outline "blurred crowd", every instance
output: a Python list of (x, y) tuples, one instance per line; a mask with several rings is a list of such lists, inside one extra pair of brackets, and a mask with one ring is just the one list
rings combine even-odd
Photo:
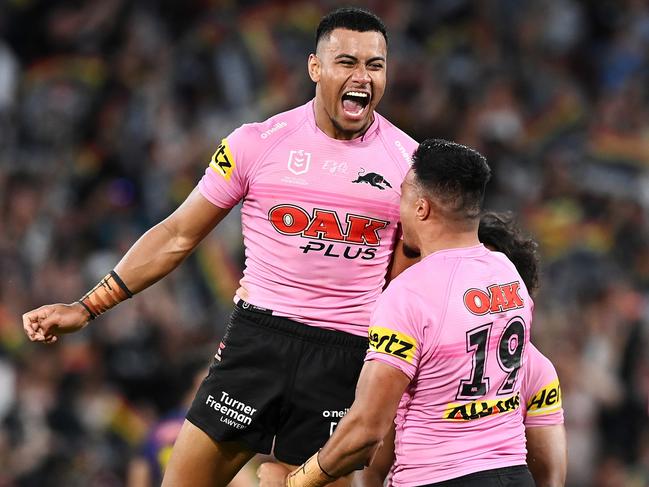
[[(221, 336), (241, 271), (243, 255), (237, 210), (227, 218), (174, 274), (94, 322), (89, 328), (50, 347), (27, 342), (19, 315), (44, 303), (74, 301), (109, 271), (139, 235), (170, 213), (197, 183), (220, 139), (237, 126), (300, 104), (314, 96), (306, 71), (306, 56), (313, 50), (315, 25), (338, 1), (123, 0), (3, 0), (0, 7), (0, 486), (122, 486), (153, 425), (180, 405), (192, 383), (189, 364), (208, 363)], [(648, 0), (399, 0), (348, 1), (369, 8), (384, 18), (389, 30), (388, 90), (378, 110), (417, 139), (433, 136), (457, 140), (486, 153), (495, 173), (486, 205), (491, 209), (517, 211), (520, 223), (539, 241), (544, 266), (532, 340), (556, 364), (562, 384), (569, 451), (569, 487), (646, 487), (649, 483), (649, 14)]]

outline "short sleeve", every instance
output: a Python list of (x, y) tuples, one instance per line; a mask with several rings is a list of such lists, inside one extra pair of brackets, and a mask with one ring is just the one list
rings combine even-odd
[(530, 343), (527, 360), (524, 366), (522, 388), (522, 396), (525, 402), (527, 411), (524, 423), (526, 427), (536, 427), (563, 424), (563, 414), (561, 390), (558, 375), (551, 361)]
[(215, 205), (222, 208), (231, 208), (243, 199), (247, 191), (248, 185), (247, 175), (250, 167), (255, 161), (253, 151), (246, 149), (247, 129), (244, 125), (222, 140), (212, 157), (210, 162), (198, 186), (200, 193), (207, 199)]
[(412, 308), (412, 299), (407, 299), (407, 294), (398, 281), (393, 281), (378, 299), (377, 304), (371, 318), (368, 331), (369, 349), (365, 361), (378, 360), (399, 369), (410, 378), (414, 377), (420, 360), (423, 341), (423, 324), (417, 317)]

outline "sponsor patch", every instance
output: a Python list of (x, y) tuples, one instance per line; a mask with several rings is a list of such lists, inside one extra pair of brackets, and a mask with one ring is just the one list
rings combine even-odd
[(237, 429), (244, 429), (252, 424), (252, 419), (257, 410), (249, 405), (230, 396), (227, 392), (221, 391), (220, 397), (215, 397), (209, 394), (205, 401), (205, 405), (209, 408), (214, 410), (219, 416), (219, 421)]
[(471, 313), (476, 315), (495, 314), (524, 307), (524, 302), (519, 293), (520, 283), (518, 281), (505, 284), (497, 284), (489, 286), (486, 290), (473, 288), (466, 291), (464, 295), (464, 303), (466, 307)]
[(416, 352), (418, 343), (414, 338), (402, 333), (386, 328), (375, 326), (369, 328), (368, 333), (370, 351), (388, 354), (398, 358), (408, 363), (412, 363)]
[(232, 174), (235, 168), (235, 162), (228, 144), (227, 139), (223, 139), (216, 151), (213, 155), (210, 163), (210, 167), (219, 174), (224, 177), (226, 181), (229, 181)]
[(557, 379), (536, 392), (528, 402), (527, 407), (527, 414), (530, 416), (539, 416), (553, 413), (558, 411), (562, 406), (562, 400), (559, 380)]
[(481, 400), (463, 404), (457, 403), (449, 403), (442, 418), (449, 421), (468, 421), (478, 419), (497, 414), (511, 412), (519, 408), (520, 404), (520, 394), (518, 391), (516, 394), (503, 399)]

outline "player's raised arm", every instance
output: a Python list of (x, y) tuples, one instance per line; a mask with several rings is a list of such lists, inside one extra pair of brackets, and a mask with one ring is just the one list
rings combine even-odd
[(77, 302), (69, 304), (58, 303), (42, 306), (23, 315), (23, 327), (30, 340), (39, 342), (54, 343), (59, 335), (80, 330), (92, 319), (159, 280), (179, 265), (194, 249), (197, 245), (228, 213), (229, 209), (220, 208), (211, 203), (195, 189), (181, 205), (170, 216), (147, 231), (129, 250), (113, 270), (108, 274), (91, 290)]
[(115, 270), (132, 292), (137, 293), (154, 283), (166, 275), (179, 265), (194, 249), (202, 240), (228, 213), (229, 209), (218, 208), (207, 200), (196, 188), (181, 205), (171, 215), (144, 234), (131, 248), (117, 265)]

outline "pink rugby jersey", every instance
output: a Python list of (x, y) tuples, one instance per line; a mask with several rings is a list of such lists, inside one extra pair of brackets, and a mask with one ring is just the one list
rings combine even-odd
[(527, 428), (563, 424), (563, 414), (561, 392), (558, 375), (551, 361), (546, 357), (530, 342), (526, 352), (527, 356), (522, 371), (521, 397), (522, 395), (521, 407), (524, 418), (524, 423)]
[(377, 113), (372, 124), (363, 136), (349, 141), (332, 139), (316, 127), (312, 102), (277, 115), (264, 122), (243, 125), (222, 141), (198, 186), (202, 195), (219, 208), (230, 208), (242, 201), (242, 223), (246, 260), (244, 274), (237, 296), (254, 305), (273, 310), (273, 314), (286, 317), (309, 325), (365, 336), (372, 308), (381, 291), (397, 236), (399, 213), (400, 183), (408, 170), (416, 142)]
[(474, 247), (437, 251), (406, 270), (391, 283), (378, 300), (369, 327), (370, 349), (365, 360), (379, 360), (399, 369), (412, 379), (401, 400), (396, 418), (395, 462), (392, 483), (397, 486), (415, 486), (442, 481), (481, 471), (526, 463), (525, 435), (520, 405), (521, 367), (526, 358), (533, 304), (524, 284), (512, 263), (503, 254), (490, 251), (480, 244)]

